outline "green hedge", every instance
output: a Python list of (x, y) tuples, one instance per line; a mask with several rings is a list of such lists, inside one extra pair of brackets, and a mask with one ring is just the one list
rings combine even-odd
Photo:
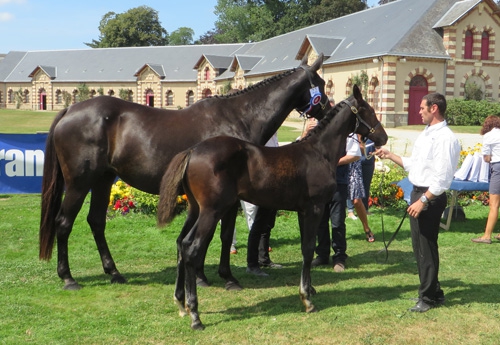
[(490, 115), (500, 115), (500, 103), (487, 101), (485, 100), (480, 101), (456, 99), (452, 99), (447, 102), (447, 107), (446, 116), (448, 124), (453, 125), (481, 126), (483, 123), (485, 118)]

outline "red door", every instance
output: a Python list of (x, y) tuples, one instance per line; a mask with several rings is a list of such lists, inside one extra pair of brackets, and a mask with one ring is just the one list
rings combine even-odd
[(150, 93), (149, 92), (146, 96), (146, 105), (152, 107), (154, 107), (154, 94)]
[(46, 102), (46, 93), (40, 93), (39, 106), (39, 110), (45, 110), (47, 109)]
[(417, 125), (422, 124), (422, 120), (419, 114), (421, 101), (423, 97), (428, 94), (428, 89), (427, 82), (423, 76), (415, 76), (410, 83), (409, 101), (408, 118), (408, 125)]

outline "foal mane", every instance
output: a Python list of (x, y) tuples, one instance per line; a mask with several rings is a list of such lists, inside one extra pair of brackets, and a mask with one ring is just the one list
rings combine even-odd
[(338, 102), (333, 108), (329, 110), (325, 116), (320, 120), (316, 126), (307, 133), (305, 137), (298, 141), (296, 142), (299, 142), (310, 139), (308, 138), (317, 134), (316, 133), (323, 131), (323, 130), (331, 121), (335, 115), (339, 113), (342, 108), (343, 104), (343, 102)]
[(295, 72), (298, 69), (294, 68), (290, 70), (288, 70), (280, 74), (272, 76), (261, 81), (256, 84), (249, 86), (242, 90), (239, 90), (233, 93), (229, 93), (222, 95), (215, 95), (210, 97), (213, 98), (223, 98), (221, 99), (231, 98), (235, 96), (244, 94), (260, 88), (276, 81), (284, 78)]

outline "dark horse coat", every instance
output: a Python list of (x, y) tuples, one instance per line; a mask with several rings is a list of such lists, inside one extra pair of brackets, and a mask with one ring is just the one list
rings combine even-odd
[[(181, 189), (186, 193), (189, 201), (188, 215), (177, 242), (179, 251), (178, 274), (174, 298), (183, 314), (187, 308), (191, 316), (193, 329), (204, 329), (198, 314), (195, 271), (202, 263), (218, 222), (222, 218), (234, 225), (236, 216), (234, 210), (241, 199), (266, 208), (298, 211), (303, 263), (300, 286), (300, 296), (308, 313), (316, 310), (309, 298), (315, 291), (311, 284), (310, 271), (316, 240), (316, 230), (326, 205), (331, 199), (336, 188), (336, 166), (343, 153), (347, 135), (353, 131), (371, 139), (379, 147), (387, 142), (387, 135), (377, 119), (373, 109), (363, 98), (358, 87), (354, 85), (354, 95), (331, 109), (310, 134), (300, 142), (276, 148), (256, 145), (236, 138), (222, 136), (209, 139), (174, 157), (163, 178), (158, 209), (158, 216), (160, 225), (170, 222), (173, 218), (177, 195)], [(221, 231), (232, 231), (232, 227)]]
[[(112, 257), (104, 234), (111, 187), (117, 176), (135, 188), (151, 193), (158, 194), (161, 178), (174, 155), (208, 138), (220, 135), (229, 135), (263, 145), (275, 132), (293, 109), (303, 110), (308, 109), (311, 102), (311, 89), (317, 87), (323, 106), (327, 106), (328, 100), (324, 92), (324, 81), (316, 73), (322, 64), (322, 55), (309, 67), (304, 60), (299, 67), (268, 79), (232, 95), (203, 99), (184, 109), (178, 110), (163, 110), (145, 106), (112, 97), (102, 96), (75, 104), (59, 113), (51, 126), (47, 140), (42, 189), (41, 221), (39, 234), (40, 240), (40, 259), (50, 260), (56, 236), (58, 251), (57, 272), (65, 284), (64, 289), (79, 289), (80, 287), (71, 274), (68, 259), (68, 242), (74, 221), (88, 192), (92, 190), (89, 213), (87, 219), (99, 251), (105, 274), (110, 274), (112, 282), (122, 283), (126, 280), (119, 272)], [(223, 239), (219, 275), (238, 286), (230, 271), (229, 260), (230, 237)], [(312, 114), (321, 117), (323, 109), (318, 105), (311, 110)], [(200, 273), (204, 277), (201, 266)]]

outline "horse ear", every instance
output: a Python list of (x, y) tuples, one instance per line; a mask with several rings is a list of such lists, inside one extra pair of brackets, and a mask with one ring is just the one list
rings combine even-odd
[(324, 54), (322, 53), (321, 52), (315, 62), (311, 65), (310, 70), (313, 71), (318, 71), (321, 67), (323, 63)]
[(307, 66), (308, 57), (309, 56), (305, 54), (302, 59), (301, 62), (301, 64), (299, 65), (303, 66)]
[(363, 99), (362, 94), (357, 84), (354, 84), (353, 88), (353, 92), (354, 98), (358, 101), (362, 101)]

